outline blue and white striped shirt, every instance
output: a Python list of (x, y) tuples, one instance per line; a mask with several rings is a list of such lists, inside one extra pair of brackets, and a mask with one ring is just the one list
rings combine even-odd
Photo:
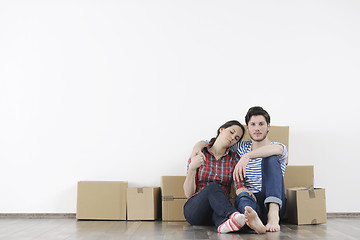
[[(262, 173), (261, 168), (262, 162), (262, 158), (258, 158), (254, 159), (250, 159), (248, 164), (246, 168), (246, 174), (245, 183), (248, 189), (253, 193), (260, 192), (262, 188)], [(246, 153), (250, 152), (252, 147), (252, 141), (250, 140), (244, 140), (246, 141), (241, 141), (231, 147), (233, 151), (237, 151), (237, 152), (241, 158), (245, 153)], [(286, 165), (286, 161), (288, 153), (287, 150), (286, 146), (281, 143), (275, 142), (271, 142), (271, 144), (278, 144), (282, 145), (284, 150), (282, 154), (280, 155), (279, 156), (279, 160), (281, 164), (281, 168), (283, 176), (284, 176)]]

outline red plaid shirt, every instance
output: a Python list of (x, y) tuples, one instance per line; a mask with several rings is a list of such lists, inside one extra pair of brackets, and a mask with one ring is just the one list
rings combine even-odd
[[(203, 189), (210, 183), (215, 182), (219, 183), (225, 194), (229, 200), (230, 196), (231, 185), (233, 180), (233, 173), (234, 169), (240, 158), (236, 152), (232, 152), (229, 147), (223, 156), (217, 161), (215, 157), (209, 150), (214, 143), (210, 143), (209, 145), (202, 150), (202, 152), (205, 156), (205, 160), (202, 166), (200, 166), (197, 170), (195, 182), (196, 184), (196, 190), (194, 195), (201, 191)], [(235, 180), (234, 184), (235, 190), (242, 187), (246, 187), (244, 182), (236, 182)], [(189, 159), (187, 167), (188, 170), (191, 159)]]

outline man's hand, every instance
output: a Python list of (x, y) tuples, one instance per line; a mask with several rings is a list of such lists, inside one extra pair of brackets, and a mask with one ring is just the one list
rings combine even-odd
[(205, 159), (205, 157), (203, 153), (201, 152), (202, 150), (206, 145), (206, 143), (201, 141), (197, 143), (196, 143), (194, 147), (193, 148), (191, 155), (191, 158), (195, 157), (198, 154), (202, 155), (203, 159)]
[(200, 167), (203, 163), (205, 158), (202, 152), (200, 151), (196, 153), (195, 154), (195, 155), (191, 157), (191, 161), (189, 167), (189, 169), (194, 170), (195, 170)]
[(243, 192), (247, 192), (249, 195), (253, 197), (255, 201), (257, 201), (255, 195), (250, 191), (248, 189), (244, 187), (237, 189), (236, 192), (237, 197), (239, 194)]
[(250, 159), (248, 155), (249, 154), (244, 154), (240, 159), (236, 166), (235, 167), (233, 174), (233, 177), (237, 182), (244, 181), (246, 176), (246, 167)]

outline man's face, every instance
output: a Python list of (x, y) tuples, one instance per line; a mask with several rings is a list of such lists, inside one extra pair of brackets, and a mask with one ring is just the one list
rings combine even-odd
[(260, 142), (264, 140), (267, 136), (270, 126), (270, 124), (267, 124), (265, 117), (261, 115), (255, 115), (257, 116), (252, 116), (249, 121), (247, 127), (250, 138), (254, 141)]

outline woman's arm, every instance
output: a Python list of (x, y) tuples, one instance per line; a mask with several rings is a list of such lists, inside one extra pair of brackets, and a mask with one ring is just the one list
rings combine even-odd
[(190, 197), (195, 193), (196, 189), (196, 177), (197, 169), (203, 164), (204, 160), (202, 152), (198, 153), (197, 153), (191, 158), (190, 163), (188, 169), (187, 175), (183, 186), (184, 190), (185, 196), (189, 198)]

